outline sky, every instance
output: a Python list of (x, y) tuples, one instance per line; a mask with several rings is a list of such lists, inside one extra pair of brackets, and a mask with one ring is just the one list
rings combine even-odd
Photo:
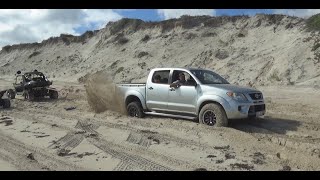
[(218, 16), (227, 15), (246, 15), (253, 16), (258, 13), (271, 14), (283, 14), (305, 18), (307, 18), (315, 14), (320, 13), (320, 9), (46, 9), (0, 9), (0, 48), (7, 45), (26, 43), (40, 42), (51, 37), (56, 37), (65, 34), (80, 35), (87, 31), (100, 29), (104, 27), (108, 22), (120, 20), (122, 18), (134, 18), (141, 19), (145, 21), (160, 21), (174, 18), (178, 18), (183, 15), (195, 16), (200, 15)]

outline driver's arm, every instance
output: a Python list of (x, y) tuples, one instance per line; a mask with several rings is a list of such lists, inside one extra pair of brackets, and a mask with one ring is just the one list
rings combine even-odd
[(170, 83), (170, 87), (175, 87), (176, 88), (180, 86), (179, 80), (176, 81), (171, 84)]
[(174, 83), (170, 84), (170, 87), (176, 87), (176, 85), (177, 84)]

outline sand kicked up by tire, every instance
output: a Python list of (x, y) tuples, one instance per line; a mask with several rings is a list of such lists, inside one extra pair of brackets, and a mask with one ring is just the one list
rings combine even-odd
[(109, 110), (115, 111), (123, 114), (126, 112), (125, 111), (123, 103), (123, 96), (122, 98), (115, 83), (113, 83), (111, 75), (105, 71), (99, 71), (89, 76), (85, 83), (85, 86), (87, 95), (87, 99), (90, 106), (95, 112), (99, 113), (104, 111)]

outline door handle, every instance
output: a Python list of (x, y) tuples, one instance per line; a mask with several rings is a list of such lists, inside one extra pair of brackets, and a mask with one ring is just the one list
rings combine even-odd
[(153, 90), (153, 87), (149, 87), (148, 89)]
[(168, 89), (171, 91), (175, 91), (175, 89), (173, 88)]

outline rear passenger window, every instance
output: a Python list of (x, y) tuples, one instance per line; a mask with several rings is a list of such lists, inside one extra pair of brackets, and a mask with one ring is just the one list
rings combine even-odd
[(170, 70), (164, 70), (162, 71), (155, 71), (152, 78), (152, 82), (155, 83), (164, 84), (168, 84), (168, 82)]

